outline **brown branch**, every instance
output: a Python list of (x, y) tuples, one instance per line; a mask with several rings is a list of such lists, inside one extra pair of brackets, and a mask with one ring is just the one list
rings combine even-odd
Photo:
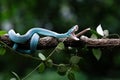
[(83, 42), (89, 47), (120, 47), (120, 39), (95, 39), (84, 37), (82, 37), (80, 38), (82, 42)]
[(79, 37), (90, 30), (90, 28), (87, 28), (85, 29), (75, 35), (78, 37)]
[[(93, 39), (85, 37), (81, 37), (79, 41), (76, 41), (69, 38), (64, 41), (65, 46), (68, 47), (68, 46), (75, 47), (82, 47), (86, 45), (86, 46), (91, 47), (120, 47), (120, 39)], [(65, 39), (58, 39), (51, 37), (42, 37), (44, 38), (40, 38), (39, 43), (37, 49), (41, 50), (39, 49), (45, 49), (52, 48), (56, 47), (58, 43), (64, 40)], [(12, 47), (14, 43), (9, 39), (9, 36), (5, 35), (6, 36), (1, 36), (0, 39), (0, 41), (4, 42), (6, 44), (11, 47)], [(24, 44), (19, 44), (19, 48), (24, 49), (29, 49), (29, 41)]]

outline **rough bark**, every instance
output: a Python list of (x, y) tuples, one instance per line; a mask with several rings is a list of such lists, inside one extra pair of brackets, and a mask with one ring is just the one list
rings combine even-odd
[[(93, 39), (85, 37), (80, 37), (80, 40), (78, 41), (73, 40), (69, 38), (68, 39), (58, 39), (51, 37), (42, 37), (44, 38), (40, 38), (39, 43), (37, 47), (37, 49), (41, 50), (39, 49), (45, 49), (52, 48), (56, 47), (58, 43), (63, 41), (64, 40), (64, 43), (67, 48), (68, 46), (75, 47), (82, 47), (86, 45), (88, 47), (94, 48), (92, 47), (96, 48), (94, 47), (101, 47), (99, 48), (104, 47), (120, 47), (120, 39)], [(6, 44), (11, 47), (13, 46), (14, 42), (12, 42), (9, 38), (9, 36), (5, 35), (4, 36), (0, 36), (0, 41), (4, 42)], [(19, 48), (24, 49), (29, 49), (29, 41), (27, 41), (27, 42), (23, 44), (19, 44)]]

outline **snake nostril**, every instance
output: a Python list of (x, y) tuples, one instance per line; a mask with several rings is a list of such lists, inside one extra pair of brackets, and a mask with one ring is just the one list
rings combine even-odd
[(75, 25), (75, 30), (76, 32), (79, 28), (78, 25)]

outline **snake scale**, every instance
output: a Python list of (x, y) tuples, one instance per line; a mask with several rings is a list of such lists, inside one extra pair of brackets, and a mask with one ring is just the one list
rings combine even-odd
[[(74, 39), (75, 40), (80, 40), (76, 37), (75, 33), (78, 29), (78, 25), (76, 25), (74, 26), (67, 31), (66, 33), (62, 33), (62, 34), (49, 30), (42, 28), (33, 28), (29, 30), (23, 35), (18, 34), (20, 33), (14, 33), (16, 32), (12, 29), (8, 31), (8, 35), (11, 41), (12, 40), (14, 42), (13, 49), (22, 53), (29, 53), (27, 54), (32, 53), (34, 53), (36, 50), (38, 42), (40, 38), (40, 35), (49, 36), (57, 38), (65, 38), (70, 37)], [(30, 41), (30, 50), (24, 50), (18, 49), (18, 44), (23, 44), (28, 41), (29, 39)]]

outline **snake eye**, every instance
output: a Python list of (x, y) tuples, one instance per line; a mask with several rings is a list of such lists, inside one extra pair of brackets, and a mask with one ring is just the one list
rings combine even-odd
[(75, 25), (73, 29), (75, 30), (73, 31), (78, 31), (79, 28), (78, 25)]
[(73, 26), (71, 29), (69, 29), (68, 33), (73, 33), (77, 31), (78, 31), (78, 25)]

